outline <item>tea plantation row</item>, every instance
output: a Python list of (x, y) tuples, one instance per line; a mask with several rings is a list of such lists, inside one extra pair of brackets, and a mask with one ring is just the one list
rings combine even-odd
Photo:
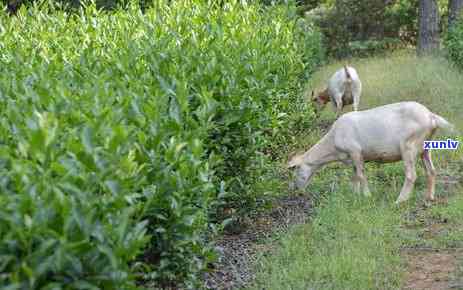
[(269, 171), (278, 146), (287, 139), (291, 131), (310, 122), (309, 110), (301, 102), (302, 79), (319, 63), (322, 53), (319, 34), (295, 14), (295, 7), (289, 5), (265, 7), (233, 0), (220, 6), (200, 0), (160, 1), (143, 13), (135, 7), (125, 11), (99, 12), (92, 6), (74, 14), (42, 7), (19, 11), (15, 17), (0, 15), (0, 286), (4, 289), (135, 289), (137, 282), (150, 281), (161, 287), (179, 283), (192, 288), (198, 287), (198, 273), (215, 254), (206, 241), (207, 234), (226, 217), (222, 209), (251, 207), (260, 194), (272, 189), (262, 186)]

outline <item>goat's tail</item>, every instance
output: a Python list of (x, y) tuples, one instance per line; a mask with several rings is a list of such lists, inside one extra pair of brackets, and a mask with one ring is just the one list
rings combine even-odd
[(352, 80), (352, 78), (348, 70), (347, 63), (345, 66), (344, 64), (344, 68), (346, 75), (346, 76), (349, 82), (350, 81)]
[(455, 126), (446, 120), (442, 117), (438, 115), (433, 113), (433, 119), (435, 123), (436, 128), (444, 129), (444, 130), (452, 133), (455, 132)]
[(291, 158), (287, 165), (287, 168), (292, 168), (298, 166), (300, 166), (303, 162), (303, 160), (304, 154), (298, 154), (300, 155), (296, 155)]

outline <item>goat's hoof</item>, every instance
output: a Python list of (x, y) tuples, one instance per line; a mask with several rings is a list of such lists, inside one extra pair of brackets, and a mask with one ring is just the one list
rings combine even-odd
[(400, 205), (404, 203), (406, 200), (404, 199), (397, 199), (395, 202), (396, 205)]

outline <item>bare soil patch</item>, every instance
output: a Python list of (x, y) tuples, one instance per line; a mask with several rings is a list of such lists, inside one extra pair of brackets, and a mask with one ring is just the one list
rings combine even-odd
[(206, 289), (213, 289), (222, 290), (235, 289), (243, 287), (254, 279), (253, 264), (256, 260), (258, 254), (269, 254), (272, 250), (272, 244), (263, 242), (270, 237), (274, 237), (281, 233), (285, 232), (290, 226), (307, 222), (312, 210), (312, 204), (310, 199), (304, 195), (286, 197), (276, 200), (272, 209), (268, 212), (259, 215), (248, 222), (246, 227), (241, 233), (225, 233), (216, 243), (221, 253), (219, 261), (213, 265), (211, 271), (203, 276)]
[[(406, 261), (407, 267), (403, 289), (425, 290), (463, 289), (463, 277), (461, 277), (461, 262), (463, 259), (463, 248), (447, 248), (425, 247), (402, 248), (402, 254)], [(439, 197), (431, 204), (424, 204), (415, 211), (408, 213), (414, 222), (405, 228), (421, 229), (419, 236), (424, 242), (433, 240), (443, 235), (447, 235), (449, 231), (455, 231), (455, 225), (449, 224), (447, 219), (433, 219), (426, 214), (426, 210), (429, 206), (438, 205), (447, 205), (449, 200), (449, 195)], [(443, 184), (446, 192), (453, 192), (461, 179), (460, 176), (441, 175), (438, 182)]]
[(457, 272), (458, 260), (463, 254), (463, 250), (459, 249), (446, 249), (442, 250), (436, 249), (412, 249), (405, 252), (404, 255), (407, 261), (407, 272), (403, 289), (426, 290), (430, 289), (435, 290), (460, 289), (459, 287), (463, 288), (463, 285), (456, 281), (455, 273)]

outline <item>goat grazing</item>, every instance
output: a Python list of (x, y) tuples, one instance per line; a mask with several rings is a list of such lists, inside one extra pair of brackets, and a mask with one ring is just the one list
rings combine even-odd
[(332, 127), (324, 137), (308, 151), (291, 159), (288, 164), (288, 168), (298, 167), (295, 184), (300, 189), (305, 188), (314, 172), (326, 164), (336, 161), (354, 165), (354, 176), (352, 180), (355, 191), (360, 192), (360, 186), (366, 197), (370, 195), (367, 180), (364, 174), (364, 161), (390, 162), (404, 160), (405, 172), (405, 181), (396, 203), (407, 200), (413, 188), (416, 178), (415, 163), (419, 153), (425, 166), (427, 177), (427, 199), (434, 200), (435, 177), (436, 173), (431, 158), (431, 152), (423, 147), (424, 141), (431, 137), (438, 128), (453, 130), (453, 126), (443, 118), (431, 112), (424, 106), (415, 102), (399, 102), (362, 111), (346, 113), (333, 123)]
[(328, 81), (328, 87), (316, 95), (312, 90), (312, 102), (316, 103), (318, 108), (316, 109), (322, 109), (327, 103), (331, 101), (336, 111), (336, 119), (340, 116), (344, 106), (352, 104), (354, 111), (357, 111), (360, 100), (362, 85), (356, 70), (352, 67), (344, 66), (344, 67), (335, 72)]

